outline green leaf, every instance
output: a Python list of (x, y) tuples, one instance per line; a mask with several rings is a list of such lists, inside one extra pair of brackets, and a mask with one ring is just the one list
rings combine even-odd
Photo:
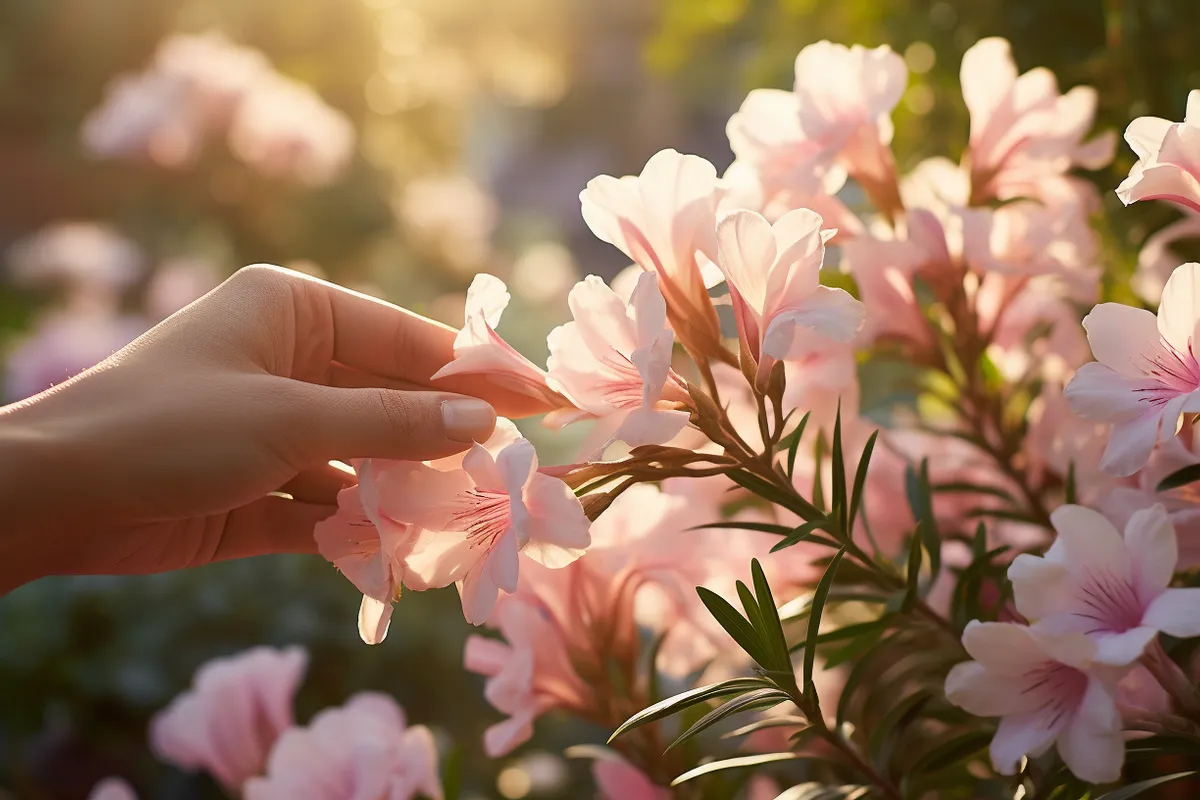
[(708, 728), (739, 712), (769, 709), (791, 699), (789, 695), (775, 688), (762, 688), (743, 694), (728, 701), (706, 714), (667, 745), (664, 752), (669, 751)]
[(1193, 464), (1182, 468), (1168, 475), (1161, 480), (1156, 487), (1156, 492), (1163, 492), (1178, 488), (1200, 480), (1200, 464)]
[[(830, 521), (822, 516), (821, 518), (809, 521), (789, 530), (789, 534), (782, 540), (774, 545), (769, 552), (773, 553), (791, 547), (804, 541), (816, 539), (821, 541), (825, 537), (814, 537), (815, 532), (819, 530), (825, 530)], [(836, 547), (842, 547), (831, 539), (825, 541), (831, 543)]]
[(939, 483), (931, 486), (933, 492), (947, 494), (956, 493), (977, 494), (991, 496), (999, 498), (1013, 504), (1018, 503), (1012, 494), (1002, 488), (985, 485), (959, 481)]
[(832, 479), (831, 484), (831, 503), (834, 515), (839, 523), (839, 529), (845, 537), (850, 535), (847, 519), (849, 500), (847, 496), (846, 477), (841, 426), (841, 406), (839, 398), (835, 420), (831, 456)]
[(814, 507), (823, 511), (825, 507), (823, 488), (823, 463), (826, 445), (823, 431), (819, 430), (814, 451), (814, 463), (815, 463), (811, 496), (811, 502)]
[(799, 754), (788, 752), (761, 754), (732, 758), (708, 763), (684, 773), (672, 781), (671, 786), (675, 786), (702, 776), (723, 770), (756, 766), (764, 764), (807, 758)]
[(794, 466), (798, 451), (799, 445), (809, 420), (811, 412), (806, 412), (801, 419), (794, 431), (783, 438), (778, 445), (778, 449), (786, 449), (787, 453), (787, 475), (789, 480), (793, 477), (794, 471)]
[(761, 678), (739, 677), (700, 687), (678, 694), (654, 704), (633, 715), (618, 727), (608, 739), (609, 744), (625, 732), (640, 726), (672, 715), (692, 706), (717, 698), (740, 694), (760, 688), (770, 687), (769, 683)]
[(1065, 504), (1075, 504), (1077, 501), (1077, 490), (1076, 465), (1074, 459), (1069, 462), (1068, 472), (1065, 481)]
[(839, 566), (846, 552), (844, 548), (838, 551), (826, 569), (814, 592), (809, 614), (809, 620), (803, 662), (803, 685), (805, 694), (811, 694), (814, 705), (819, 703), (812, 680), (814, 666), (822, 614)]
[(777, 662), (770, 666), (776, 670), (786, 670), (790, 675), (792, 667), (786, 638), (773, 595), (760, 562), (756, 557), (751, 563), (752, 580), (763, 627), (762, 632), (768, 643), (773, 657)]
[(442, 762), (441, 777), (444, 800), (458, 800), (461, 793), (462, 751), (458, 746), (453, 746)]
[(879, 431), (875, 430), (870, 436), (863, 450), (859, 460), (854, 481), (847, 525), (847, 530), (852, 530), (861, 504), (870, 461)]
[(901, 733), (908, 724), (933, 697), (929, 691), (918, 691), (895, 703), (873, 729), (868, 742), (868, 751), (880, 767), (886, 767), (890, 757), (891, 747), (897, 733)]
[(891, 625), (892, 617), (886, 614), (877, 619), (849, 625), (821, 634), (818, 638), (818, 644), (822, 645), (831, 642), (857, 637), (864, 634), (885, 629)]
[(910, 540), (907, 561), (907, 572), (905, 589), (901, 608), (905, 611), (910, 611), (914, 606), (918, 598), (920, 572), (922, 563), (922, 550), (920, 537), (915, 533)]
[(687, 531), (695, 531), (717, 529), (724, 529), (745, 530), (770, 533), (782, 536), (792, 535), (796, 529), (790, 526), (748, 521), (722, 521), (693, 527)]
[(1099, 796), (1096, 800), (1128, 800), (1154, 788), (1197, 774), (1197, 770), (1190, 770), (1141, 781), (1133, 784), (1128, 785)]
[(928, 458), (921, 461), (920, 478), (922, 509), (922, 516), (919, 529), (930, 559), (931, 583), (937, 578), (941, 568), (941, 554), (942, 542), (932, 504), (932, 493), (928, 470)]
[(989, 732), (974, 731), (945, 741), (935, 746), (920, 756), (907, 773), (914, 775), (937, 772), (955, 764), (979, 752), (988, 746), (993, 735)]
[(803, 717), (790, 716), (772, 716), (757, 720), (722, 735), (722, 739), (734, 738), (752, 733), (760, 730), (781, 727), (790, 727), (805, 728), (809, 725), (808, 720)]
[[(850, 786), (833, 786), (813, 781), (793, 786), (777, 796), (774, 800), (833, 800), (837, 798), (846, 798), (866, 787)], [(856, 797), (862, 797), (864, 794), (857, 794)]]
[(855, 661), (844, 683), (839, 697), (836, 715), (836, 722), (838, 729), (843, 726), (848, 717), (851, 703), (859, 686), (872, 670), (874, 657), (878, 654), (884, 652), (886, 648), (879, 648), (866, 651), (862, 657)]
[(739, 485), (760, 497), (790, 510), (806, 521), (823, 517), (823, 512), (794, 492), (789, 493), (758, 476), (743, 470), (735, 470), (727, 473), (729, 478)]
[(742, 617), (728, 601), (704, 587), (696, 587), (696, 591), (703, 603), (716, 620), (730, 635), (747, 654), (762, 666), (769, 667), (765, 642), (748, 620)]

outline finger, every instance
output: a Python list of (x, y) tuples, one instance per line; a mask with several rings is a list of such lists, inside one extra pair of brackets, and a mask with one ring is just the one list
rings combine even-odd
[(348, 475), (327, 465), (321, 467), (307, 470), (300, 473), (281, 487), (280, 492), (290, 495), (293, 499), (307, 503), (336, 504), (338, 493), (355, 482), (353, 474)]
[(267, 496), (229, 512), (226, 518), (219, 542), (210, 560), (217, 561), (278, 553), (294, 553), (315, 554), (318, 550), (312, 531), (317, 523), (336, 513), (336, 505), (302, 502), (274, 496)]
[(422, 383), (381, 376), (336, 363), (331, 363), (328, 368), (324, 383), (330, 387), (341, 388), (382, 388), (411, 391), (429, 389), (428, 385)]
[[(554, 408), (542, 398), (535, 398), (493, 385), (483, 376), (456, 376), (436, 381), (439, 389), (488, 399), (499, 415), (515, 418), (526, 417), (546, 413)], [(328, 368), (325, 384), (336, 388), (385, 388), (403, 390), (430, 390), (431, 386), (416, 382), (385, 377), (332, 362)], [(479, 389), (480, 383), (487, 383), (486, 388)]]
[(481, 399), (443, 392), (427, 391), (403, 391), (373, 388), (343, 389), (293, 382), (280, 405), (288, 433), (295, 437), (295, 446), (313, 461), (320, 460), (375, 457), (408, 460), (431, 460), (464, 451), (474, 442), (486, 441), (494, 428), (496, 416), (492, 407)]

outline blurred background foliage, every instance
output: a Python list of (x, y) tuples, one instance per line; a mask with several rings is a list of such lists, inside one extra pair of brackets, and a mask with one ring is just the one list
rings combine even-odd
[[(969, 129), (957, 82), (960, 56), (979, 37), (1009, 37), (1020, 68), (1050, 67), (1064, 88), (1083, 83), (1100, 89), (1099, 128), (1119, 129), (1142, 113), (1181, 119), (1188, 90), (1200, 87), (1200, 2), (1193, 0), (390, 0), (5, 0), (0, 5), (0, 253), (38, 230), (68, 221), (100, 223), (137, 245), (143, 270), (118, 296), (119, 313), (152, 323), (147, 291), (170, 263), (202, 264), (214, 281), (242, 264), (269, 261), (312, 271), (458, 324), (464, 288), (477, 270), (500, 274), (517, 296), (501, 331), (536, 360), (545, 355), (544, 333), (563, 318), (565, 293), (581, 273), (612, 275), (625, 264), (617, 252), (593, 240), (579, 219), (577, 193), (593, 174), (637, 172), (651, 153), (666, 146), (707, 156), (722, 170), (730, 161), (723, 125), (751, 87), (790, 87), (793, 57), (803, 46), (820, 39), (894, 47), (910, 65), (910, 86), (895, 115), (897, 161), (904, 169), (933, 154), (958, 159)], [(276, 557), (145, 578), (47, 579), (0, 598), (0, 797), (75, 800), (108, 773), (128, 776), (146, 798), (215, 798), (213, 784), (155, 763), (144, 745), (148, 717), (186, 686), (195, 667), (209, 658), (261, 643), (304, 643), (313, 657), (297, 706), (300, 720), (362, 688), (391, 691), (415, 721), (433, 726), (443, 737), (444, 752), (459, 748), (465, 797), (589, 797), (585, 769), (556, 758), (563, 745), (602, 738), (601, 732), (541, 723), (534, 742), (503, 763), (484, 759), (479, 739), (496, 715), (483, 703), (481, 680), (460, 669), (465, 630), (452, 591), (405, 597), (386, 643), (372, 649), (359, 643), (354, 624), (358, 594), (320, 558)], [(186, 169), (91, 157), (81, 143), (81, 127), (116, 75), (143, 70), (165, 36), (213, 29), (264, 53), (278, 71), (311, 87), (356, 129), (355, 154), (335, 181), (315, 187), (258, 174), (217, 143)], [(1091, 176), (1103, 192), (1106, 268), (1127, 275), (1141, 241), (1174, 217), (1161, 203), (1122, 210), (1112, 191), (1134, 160), (1123, 145), (1112, 168)], [(49, 316), (73, 308), (58, 292), (15, 282), (12, 255), (0, 262), (0, 347), (14, 359)], [(10, 362), (7, 397), (18, 398)]]

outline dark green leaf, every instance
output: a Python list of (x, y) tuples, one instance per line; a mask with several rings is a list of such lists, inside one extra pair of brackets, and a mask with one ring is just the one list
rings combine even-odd
[(896, 736), (902, 733), (904, 729), (920, 711), (922, 707), (932, 699), (932, 695), (927, 691), (918, 691), (896, 702), (872, 729), (868, 744), (868, 750), (877, 764), (885, 768), (890, 758), (891, 748)]
[(1168, 475), (1160, 481), (1156, 487), (1156, 492), (1163, 492), (1178, 488), (1200, 480), (1200, 464), (1193, 464), (1182, 468)]
[(708, 763), (684, 773), (672, 781), (671, 786), (676, 786), (690, 780), (719, 771), (727, 769), (750, 767), (758, 765), (805, 758), (805, 756), (789, 752), (761, 754), (732, 758)]
[(870, 461), (879, 431), (875, 430), (870, 436), (863, 450), (859, 460), (854, 481), (847, 526), (848, 530), (852, 531), (861, 503)]
[(792, 668), (788, 652), (787, 642), (773, 595), (760, 562), (756, 559), (752, 559), (751, 570), (755, 594), (763, 625), (762, 632), (768, 643), (773, 657), (776, 661), (770, 668), (777, 670), (786, 670), (790, 676)]
[(1065, 504), (1075, 504), (1077, 500), (1076, 467), (1074, 459), (1072, 459), (1069, 464), (1068, 472), (1065, 481)]
[(839, 529), (847, 538), (850, 534), (847, 518), (849, 500), (847, 496), (846, 477), (841, 426), (841, 405), (839, 400), (835, 420), (831, 453), (831, 467), (832, 471), (831, 492), (831, 503), (834, 514), (839, 523)]
[(959, 762), (979, 752), (988, 746), (992, 737), (992, 733), (975, 731), (951, 739), (938, 744), (920, 756), (908, 773), (914, 775), (936, 772)]
[(825, 454), (826, 443), (823, 431), (819, 431), (815, 445), (814, 458), (815, 463), (811, 496), (811, 504), (824, 512), (825, 506), (823, 483), (823, 462)]
[(462, 751), (458, 746), (453, 746), (442, 762), (441, 777), (444, 800), (458, 800), (461, 793)]
[(735, 470), (728, 473), (728, 477), (739, 485), (760, 497), (790, 510), (805, 520), (810, 520), (824, 517), (824, 513), (794, 492), (785, 492), (779, 487), (754, 474), (741, 470)]
[(728, 601), (704, 587), (695, 587), (700, 599), (716, 620), (751, 658), (762, 666), (770, 667), (766, 653), (766, 644), (750, 622), (740, 615)]
[(773, 716), (755, 721), (722, 735), (722, 739), (733, 738), (749, 734), (760, 730), (779, 727), (807, 727), (809, 723), (804, 717), (790, 716)]
[(932, 493), (928, 471), (928, 458), (922, 460), (920, 472), (920, 481), (922, 508), (922, 516), (919, 530), (921, 534), (930, 559), (931, 583), (937, 578), (941, 568), (941, 550), (942, 542), (932, 504)]
[(823, 540), (837, 547), (842, 546), (832, 540), (814, 536), (816, 531), (825, 529), (829, 522), (826, 518), (822, 517), (804, 523), (797, 527), (789, 530), (789, 534), (771, 548), (771, 553), (796, 545), (804, 541), (815, 540)]
[(787, 450), (787, 475), (790, 480), (794, 474), (794, 466), (798, 451), (799, 445), (809, 420), (811, 412), (807, 412), (802, 417), (794, 431), (783, 438), (779, 443), (778, 448)]
[(856, 698), (858, 686), (873, 672), (875, 656), (884, 652), (887, 648), (878, 648), (865, 652), (862, 657), (855, 661), (844, 683), (839, 697), (836, 718), (837, 727), (840, 728), (848, 718), (851, 702)]
[(635, 714), (619, 726), (608, 739), (609, 742), (631, 729), (672, 715), (692, 706), (717, 698), (740, 694), (757, 689), (771, 686), (768, 682), (760, 678), (739, 677), (727, 680), (690, 690), (663, 700)]
[(704, 730), (739, 712), (769, 709), (791, 699), (786, 693), (774, 688), (764, 688), (752, 691), (729, 700), (706, 714), (679, 735), (667, 745), (664, 752), (671, 750), (680, 744), (700, 733)]
[(907, 561), (906, 583), (901, 608), (906, 611), (911, 610), (916, 603), (918, 596), (920, 572), (922, 563), (922, 552), (921, 541), (918, 535), (914, 534), (910, 540)]
[(692, 531), (719, 529), (745, 530), (769, 533), (784, 536), (791, 535), (796, 529), (790, 526), (748, 521), (738, 521), (725, 521), (695, 526), (687, 530)]
[(814, 706), (819, 702), (812, 681), (821, 617), (839, 566), (845, 554), (845, 548), (838, 551), (826, 569), (814, 592), (809, 614), (809, 620), (803, 662), (803, 685), (805, 694), (810, 695)]
[(1198, 774), (1196, 770), (1190, 770), (1141, 781), (1120, 788), (1099, 796), (1096, 800), (1127, 800), (1142, 794), (1148, 790)]
[(1017, 502), (1013, 495), (1002, 488), (966, 482), (944, 482), (931, 486), (932, 491), (945, 494), (958, 493), (987, 495), (1002, 499), (1014, 504)]
[(888, 614), (877, 619), (849, 625), (821, 634), (818, 638), (818, 646), (829, 642), (838, 641), (850, 638), (854, 638), (867, 633), (884, 630), (891, 625), (892, 619)]

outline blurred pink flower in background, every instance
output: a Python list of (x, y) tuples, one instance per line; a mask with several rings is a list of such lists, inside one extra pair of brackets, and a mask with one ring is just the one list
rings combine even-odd
[(87, 800), (138, 800), (137, 795), (130, 784), (121, 778), (111, 777), (102, 780), (95, 785), (89, 794)]
[(82, 136), (86, 148), (98, 158), (144, 157), (165, 168), (181, 168), (195, 161), (208, 139), (227, 132), (231, 149), (243, 161), (266, 176), (290, 178), (313, 186), (329, 183), (345, 169), (353, 153), (356, 133), (345, 115), (325, 103), (313, 90), (276, 72), (260, 52), (233, 44), (223, 34), (211, 32), (198, 35), (177, 34), (163, 41), (146, 71), (115, 79), (103, 104), (94, 110), (84, 122)]
[(622, 759), (615, 757), (609, 758), (600, 758), (593, 761), (592, 774), (599, 791), (599, 800), (671, 800), (673, 795), (670, 789), (655, 784), (640, 770)]
[(1164, 227), (1147, 238), (1138, 254), (1137, 269), (1131, 279), (1131, 286), (1141, 299), (1152, 306), (1160, 303), (1164, 287), (1172, 272), (1184, 261), (1171, 247), (1182, 239), (1200, 239), (1200, 212), (1185, 209), (1183, 218)]
[(198, 299), (221, 283), (221, 277), (215, 266), (201, 259), (189, 258), (174, 258), (165, 261), (158, 266), (151, 277), (146, 289), (143, 305), (152, 320), (162, 320)]
[(440, 800), (443, 795), (438, 770), (437, 749), (431, 732), (423, 726), (407, 726), (404, 713), (391, 697), (376, 692), (364, 692), (351, 697), (343, 706), (322, 710), (305, 727), (291, 727), (282, 733), (270, 755), (264, 776), (251, 778), (245, 785), (243, 796), (248, 800), (413, 800), (418, 797)]
[(62, 382), (102, 361), (143, 333), (149, 326), (148, 321), (132, 316), (114, 316), (107, 308), (51, 311), (41, 317), (30, 334), (18, 342), (7, 358), (4, 379), (5, 397), (14, 401), (29, 397)]
[(228, 792), (238, 793), (247, 779), (262, 773), (273, 745), (284, 730), (293, 724), (292, 702), (308, 662), (308, 655), (300, 646), (281, 649), (256, 647), (234, 656), (209, 661), (197, 670), (191, 688), (178, 696), (152, 719), (149, 732), (150, 747), (159, 758), (184, 769), (208, 771)]
[(1128, 177), (1117, 189), (1117, 194), (1126, 205), (1143, 200), (1164, 199), (1195, 211), (1200, 211), (1200, 89), (1189, 93), (1185, 118), (1180, 124), (1156, 117), (1141, 117), (1131, 122), (1124, 137), (1139, 158)]
[(145, 266), (140, 248), (132, 241), (106, 225), (73, 221), (52, 224), (22, 238), (10, 246), (6, 254), (10, 267), (9, 275), (14, 282), (25, 285), (56, 285), (73, 291), (117, 294), (135, 283), (141, 276)]

